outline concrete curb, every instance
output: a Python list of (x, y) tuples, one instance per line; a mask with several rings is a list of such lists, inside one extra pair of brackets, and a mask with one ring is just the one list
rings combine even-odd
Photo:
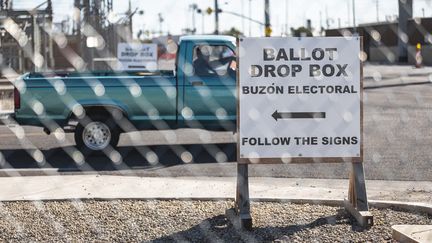
[[(399, 78), (416, 77), (427, 77), (432, 74), (432, 72), (424, 71), (426, 72), (416, 72), (412, 73), (396, 74), (388, 75), (381, 77), (381, 80), (395, 79)], [(363, 77), (364, 80), (374, 80), (374, 76), (370, 76), (368, 75)]]
[[(146, 201), (158, 200), (165, 201), (175, 200), (184, 201), (219, 201), (234, 200), (234, 197), (195, 197), (191, 198), (181, 197), (177, 198), (173, 197), (138, 198), (136, 197), (130, 198), (104, 198), (97, 197), (93, 198), (84, 198), (54, 199), (32, 200), (4, 200), (0, 201), (3, 203), (30, 202), (35, 201), (50, 202), (59, 201), (57, 202), (76, 201), (106, 201), (123, 200)], [(373, 200), (369, 200), (369, 206), (374, 208), (381, 209), (391, 208), (399, 210), (428, 214), (432, 216), (432, 204), (413, 202), (389, 201)], [(283, 203), (306, 204), (321, 205), (338, 207), (343, 207), (344, 199), (303, 199), (295, 198), (291, 199), (265, 198), (251, 198), (251, 202), (274, 202)]]
[(432, 225), (393, 225), (392, 228), (393, 234), (393, 239), (397, 241), (397, 242), (410, 243), (423, 243), (432, 242)]
[(402, 209), (402, 210), (419, 212), (426, 213), (430, 215), (432, 215), (432, 205), (424, 203), (410, 202), (390, 201), (389, 201), (369, 200), (369, 205), (376, 208), (386, 208), (393, 207), (397, 209)]
[(134, 169), (124, 170), (94, 170), (90, 171), (82, 170), (79, 168), (23, 168), (13, 169), (15, 168), (0, 169), (0, 177), (18, 177), (45, 176), (73, 175), (106, 175), (129, 176), (135, 176), (140, 174), (139, 169), (148, 169), (153, 166), (148, 165), (150, 166), (134, 167)]
[(389, 84), (377, 85), (364, 86), (364, 90), (376, 89), (385, 88), (399, 87), (404, 86), (422, 85), (428, 84), (432, 84), (432, 82), (430, 81), (424, 81), (422, 82), (416, 82), (398, 83), (393, 83)]

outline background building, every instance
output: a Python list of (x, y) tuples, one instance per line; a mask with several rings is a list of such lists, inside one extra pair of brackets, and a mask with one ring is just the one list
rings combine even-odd
[[(399, 38), (398, 31), (398, 22), (381, 22), (383, 23), (362, 24), (357, 27), (358, 34), (363, 37), (363, 47), (364, 51), (367, 55), (367, 60), (372, 62), (389, 63), (394, 63), (398, 62), (398, 42)], [(408, 46), (408, 63), (415, 64), (416, 46), (419, 42), (422, 45), (421, 52), (423, 59), (423, 63), (426, 65), (432, 65), (432, 47), (431, 43), (432, 39), (432, 18), (416, 18), (414, 19), (409, 19), (406, 36), (400, 37), (405, 40)], [(340, 36), (350, 34), (355, 30), (352, 28), (341, 28), (339, 29), (329, 29), (325, 31), (325, 36)]]

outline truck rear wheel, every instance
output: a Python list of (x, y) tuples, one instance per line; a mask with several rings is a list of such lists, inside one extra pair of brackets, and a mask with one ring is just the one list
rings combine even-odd
[(120, 131), (117, 125), (112, 117), (108, 116), (89, 116), (79, 121), (75, 131), (75, 140), (77, 147), (84, 155), (97, 154), (101, 154), (109, 152), (114, 148), (116, 148), (119, 140), (120, 135)]

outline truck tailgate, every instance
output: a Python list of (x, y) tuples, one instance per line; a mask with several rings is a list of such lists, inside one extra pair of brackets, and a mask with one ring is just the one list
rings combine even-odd
[(0, 117), (14, 113), (14, 87), (8, 82), (6, 82), (0, 81)]

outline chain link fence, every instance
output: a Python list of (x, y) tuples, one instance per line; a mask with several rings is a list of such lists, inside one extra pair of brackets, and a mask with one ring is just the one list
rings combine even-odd
[[(62, 176), (83, 175), (103, 176), (109, 189), (109, 175), (137, 177), (173, 178), (235, 177), (237, 156), (236, 139), (236, 54), (235, 37), (184, 37), (181, 44), (177, 35), (156, 38), (158, 61), (141, 70), (123, 70), (118, 67), (117, 43), (136, 43), (125, 24), (105, 25), (107, 19), (97, 17), (76, 27), (72, 34), (55, 28), (43, 13), (29, 11), (26, 16), (34, 22), (12, 17), (1, 18), (1, 25), (2, 45), (0, 98), (0, 175), (6, 178), (25, 178), (36, 175), (54, 181)], [(124, 199), (102, 200), (86, 199), (11, 201), (0, 202), (0, 241), (165, 241), (220, 242), (242, 241), (249, 242), (274, 241), (285, 242), (392, 241), (390, 227), (395, 224), (432, 224), (431, 215), (426, 213), (373, 208), (376, 225), (370, 229), (361, 229), (346, 212), (334, 206), (280, 202), (252, 202), (252, 210), (255, 221), (253, 231), (243, 231), (225, 215), (225, 210), (233, 206), (235, 202), (228, 200), (130, 200)], [(431, 181), (432, 109), (432, 68), (423, 64), (414, 68), (419, 55), (429, 61), (430, 37), (430, 19), (426, 18), (423, 26), (414, 20), (410, 32), (423, 35), (423, 49), (415, 51), (411, 45), (408, 51), (410, 64), (397, 63), (393, 46), (386, 45), (387, 36), (399, 36), (392, 23), (387, 29), (381, 26), (360, 26), (361, 34), (370, 46), (359, 58), (364, 61), (364, 163), (366, 180), (413, 181), (413, 189), (406, 194), (406, 201), (432, 202), (431, 189), (416, 189), (416, 181)], [(249, 177), (333, 179), (347, 179), (351, 168), (349, 163), (330, 163), (296, 164), (285, 163), (272, 165), (254, 164), (249, 166)], [(329, 35), (353, 36), (353, 28), (330, 30)], [(86, 15), (85, 10), (76, 8), (71, 10)], [(192, 191), (196, 189), (187, 187), (178, 190)], [(390, 201), (393, 195), (382, 195)]]

